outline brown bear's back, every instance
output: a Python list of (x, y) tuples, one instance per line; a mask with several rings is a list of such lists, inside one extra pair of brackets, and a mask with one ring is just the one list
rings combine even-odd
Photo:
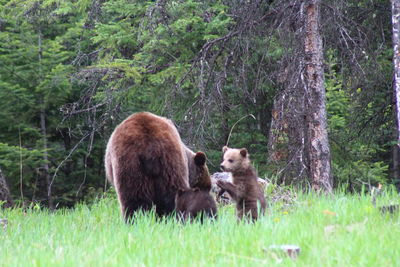
[(120, 200), (123, 213), (131, 213), (127, 205), (135, 209), (136, 206), (141, 207), (145, 206), (148, 207), (155, 204), (157, 213), (162, 214), (171, 212), (174, 207), (174, 197), (177, 189), (189, 187), (188, 178), (188, 169), (185, 148), (182, 144), (179, 134), (172, 122), (167, 119), (145, 112), (140, 112), (132, 115), (122, 122), (114, 131), (110, 138), (106, 152), (106, 171), (110, 181), (114, 183)]

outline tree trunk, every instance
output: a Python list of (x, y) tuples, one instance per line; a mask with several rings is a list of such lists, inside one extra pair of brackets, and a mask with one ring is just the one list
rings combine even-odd
[(307, 125), (305, 119), (305, 105), (306, 99), (303, 91), (296, 85), (300, 72), (296, 70), (300, 67), (297, 59), (296, 64), (292, 64), (291, 69), (293, 76), (284, 87), (281, 93), (276, 97), (272, 111), (270, 131), (268, 140), (269, 164), (273, 171), (275, 168), (278, 179), (278, 183), (285, 184), (299, 185), (303, 187), (308, 186), (308, 166), (309, 166), (305, 143), (306, 139)]
[[(42, 96), (40, 102), (40, 126), (42, 135), (43, 151), (44, 149), (43, 156), (44, 163), (42, 167), (44, 171), (43, 170), (43, 174), (45, 182), (47, 194), (48, 205), (50, 209), (54, 209), (50, 184), (48, 153), (47, 137), (46, 120), (46, 116), (45, 101), (44, 96)], [(39, 72), (40, 77), (41, 75), (41, 69), (40, 69), (42, 58), (42, 38), (41, 31), (39, 28), (38, 33), (38, 50)]]
[(293, 41), (290, 45), (292, 52), (290, 52), (289, 64), (283, 65), (277, 82), (282, 84), (283, 90), (279, 93), (274, 102), (269, 139), (269, 149), (271, 165), (278, 167), (277, 175), (282, 183), (289, 184), (311, 185), (314, 190), (324, 190), (328, 192), (332, 192), (332, 181), (330, 167), (330, 150), (327, 133), (327, 119), (325, 102), (326, 100), (324, 84), (323, 59), (322, 41), (319, 32), (319, 0), (303, 0), (293, 7), (298, 9), (298, 15), (292, 23), (293, 27), (288, 30), (287, 35)]
[(393, 158), (393, 181), (399, 192), (400, 190), (400, 181), (399, 164), (399, 149), (398, 145), (394, 145), (392, 148)]
[(46, 121), (45, 123), (46, 117), (46, 112), (44, 107), (44, 103), (42, 101), (42, 105), (40, 113), (40, 122), (42, 135), (43, 149), (44, 150), (43, 157), (44, 163), (42, 167), (44, 171), (43, 170), (43, 174), (47, 191), (47, 197), (49, 208), (52, 209), (54, 208), (52, 198), (52, 194), (50, 186), (50, 182), (48, 158), (47, 134), (46, 125)]
[(302, 12), (305, 17), (304, 56), (304, 68), (302, 74), (307, 97), (307, 111), (306, 116), (308, 132), (309, 173), (313, 189), (318, 191), (323, 190), (328, 192), (332, 192), (332, 183), (330, 157), (330, 150), (327, 131), (326, 98), (324, 84), (323, 59), (322, 42), (319, 32), (319, 0), (305, 0), (304, 11)]
[(400, 31), (400, 0), (392, 0), (392, 17), (393, 39), (393, 47), (394, 53), (393, 57), (394, 67), (394, 91), (396, 106), (395, 111), (396, 109), (396, 120), (397, 128), (396, 132), (397, 138), (397, 147), (393, 149), (393, 160), (394, 180), (398, 183), (397, 185), (399, 188), (399, 172), (398, 153), (400, 146), (400, 35), (399, 37)]
[(10, 192), (8, 187), (4, 176), (1, 169), (0, 167), (0, 201), (1, 203), (4, 201), (6, 202), (3, 204), (0, 204), (0, 208), (3, 207), (10, 207), (13, 205), (13, 201), (11, 197)]

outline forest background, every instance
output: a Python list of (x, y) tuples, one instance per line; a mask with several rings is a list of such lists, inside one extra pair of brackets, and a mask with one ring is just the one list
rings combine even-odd
[[(0, 167), (15, 201), (24, 203), (35, 202), (51, 206), (72, 206), (79, 201), (89, 201), (110, 188), (105, 179), (103, 159), (106, 142), (114, 127), (132, 112), (149, 111), (172, 119), (176, 124), (184, 142), (194, 150), (206, 151), (211, 172), (217, 171), (221, 158), (221, 148), (229, 141), (231, 147), (247, 147), (260, 177), (286, 184), (309, 185), (307, 168), (304, 164), (301, 135), (305, 114), (300, 105), (310, 100), (296, 86), (299, 82), (299, 58), (302, 54), (298, 41), (303, 29), (302, 7), (305, 1), (199, 1), (57, 0), (30, 1), (24, 0), (0, 0)], [(399, 186), (399, 153), (397, 145), (393, 80), (392, 16), (390, 1), (379, 0), (344, 1), (340, 0), (321, 1), (319, 32), (322, 39), (324, 80), (333, 186), (353, 193), (379, 183)]]

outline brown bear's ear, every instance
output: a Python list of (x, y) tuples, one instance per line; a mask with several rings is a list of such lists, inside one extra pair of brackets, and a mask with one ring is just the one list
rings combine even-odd
[(197, 152), (194, 157), (194, 161), (197, 166), (203, 166), (205, 164), (206, 160), (206, 155), (202, 152)]
[(223, 153), (225, 153), (229, 148), (226, 146), (225, 145), (222, 149)]
[(246, 157), (248, 153), (246, 148), (242, 148), (240, 151), (240, 154), (244, 157)]

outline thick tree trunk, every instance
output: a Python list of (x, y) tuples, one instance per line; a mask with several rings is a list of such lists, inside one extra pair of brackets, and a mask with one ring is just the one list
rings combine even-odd
[(4, 200), (4, 204), (1, 204), (0, 203), (0, 208), (3, 207), (10, 207), (13, 205), (13, 201), (11, 197), (9, 189), (6, 182), (5, 178), (1, 169), (0, 167), (0, 202), (3, 203)]
[(307, 113), (306, 113), (308, 132), (309, 173), (313, 189), (318, 190), (332, 191), (332, 182), (330, 158), (330, 150), (327, 131), (326, 98), (324, 84), (323, 60), (322, 41), (319, 32), (319, 0), (306, 0), (304, 4), (305, 27), (304, 46), (304, 69), (302, 76), (307, 96)]
[(299, 14), (293, 22), (293, 29), (287, 33), (292, 39), (293, 50), (290, 60), (290, 64), (285, 65), (278, 82), (282, 82), (283, 89), (275, 100), (273, 109), (269, 142), (270, 162), (279, 168), (277, 173), (282, 183), (289, 184), (311, 185), (314, 190), (332, 192), (330, 153), (327, 131), (326, 98), (324, 84), (323, 59), (322, 41), (319, 32), (319, 0), (302, 0), (296, 6)]
[(399, 162), (398, 153), (400, 146), (400, 35), (400, 0), (392, 0), (392, 17), (393, 39), (393, 46), (394, 54), (393, 58), (394, 66), (394, 91), (396, 106), (395, 111), (396, 109), (397, 139), (397, 147), (393, 149), (393, 165), (394, 179), (397, 183), (398, 189), (400, 185), (399, 181)]

